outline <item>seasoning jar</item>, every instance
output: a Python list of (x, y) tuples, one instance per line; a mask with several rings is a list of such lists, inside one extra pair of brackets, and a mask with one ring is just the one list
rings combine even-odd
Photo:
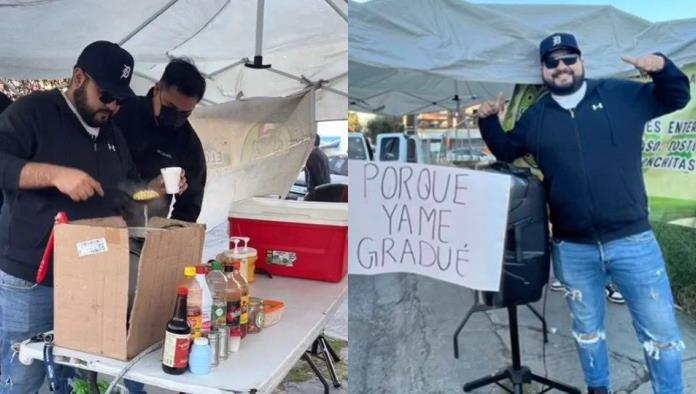
[(264, 309), (263, 304), (263, 300), (259, 298), (255, 297), (250, 298), (248, 313), (249, 317), (248, 333), (259, 333), (262, 329), (264, 325), (265, 317)]

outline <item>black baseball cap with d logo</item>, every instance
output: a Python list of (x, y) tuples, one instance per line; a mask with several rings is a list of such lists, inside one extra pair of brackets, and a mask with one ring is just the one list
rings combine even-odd
[(104, 41), (97, 41), (87, 45), (78, 58), (76, 66), (80, 68), (88, 74), (98, 85), (103, 90), (120, 99), (131, 97), (135, 95), (129, 85), (133, 74), (134, 60), (130, 53), (115, 43)]
[(540, 53), (540, 60), (544, 60), (547, 54), (559, 49), (565, 49), (577, 54), (582, 55), (574, 35), (567, 33), (555, 33), (541, 40), (539, 47)]

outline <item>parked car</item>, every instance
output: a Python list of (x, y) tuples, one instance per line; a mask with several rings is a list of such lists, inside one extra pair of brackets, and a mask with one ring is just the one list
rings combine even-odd
[(367, 140), (364, 134), (359, 132), (348, 132), (348, 158), (356, 160), (373, 160), (373, 153)]
[[(344, 154), (329, 156), (329, 163), (331, 183), (335, 183), (348, 184), (348, 155)], [(303, 200), (307, 192), (307, 186), (304, 171), (301, 171), (285, 199), (299, 200)]]
[(460, 147), (446, 152), (445, 160), (451, 162), (474, 161), (484, 162), (495, 161), (495, 157), (489, 153), (485, 152), (482, 147), (474, 147), (470, 149), (466, 147)]
[(426, 141), (415, 135), (407, 135), (403, 133), (384, 133), (377, 136), (376, 160), (381, 161), (393, 161), (415, 163), (428, 163), (430, 148), (430, 141)]

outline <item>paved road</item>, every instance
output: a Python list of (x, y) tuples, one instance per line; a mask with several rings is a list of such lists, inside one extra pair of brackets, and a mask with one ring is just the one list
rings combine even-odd
[[(349, 373), (352, 388), (357, 392), (405, 393), (460, 393), (464, 383), (495, 371), (510, 363), (509, 335), (506, 310), (502, 309), (474, 314), (460, 336), (461, 357), (455, 360), (453, 353), (453, 333), (473, 302), (473, 291), (428, 278), (405, 274), (388, 274), (376, 276), (351, 276), (349, 292), (349, 330), (351, 339)], [(610, 357), (613, 389), (618, 393), (652, 393), (643, 364), (642, 349), (635, 336), (628, 311), (625, 306), (608, 304), (606, 326)], [(582, 374), (570, 330), (570, 317), (561, 293), (549, 292), (546, 309), (547, 322), (552, 332), (545, 350), (549, 378), (575, 385), (584, 391)], [(524, 307), (519, 310), (520, 338), (523, 362), (538, 374), (544, 375), (543, 348), (541, 325), (538, 319)], [(690, 319), (680, 314), (679, 319), (686, 346), (684, 357), (685, 393), (696, 392), (696, 324)], [(477, 393), (503, 393), (499, 387), (476, 390)], [(542, 301), (534, 305), (541, 313)]]

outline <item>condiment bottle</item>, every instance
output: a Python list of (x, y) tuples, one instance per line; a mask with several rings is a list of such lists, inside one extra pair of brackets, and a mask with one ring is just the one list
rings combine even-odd
[(165, 373), (176, 375), (182, 374), (187, 370), (189, 351), (191, 330), (187, 322), (187, 300), (188, 288), (182, 287), (177, 290), (177, 295), (176, 308), (172, 317), (167, 325), (164, 344), (162, 364), (162, 368)]
[(198, 265), (196, 268), (196, 280), (201, 288), (201, 307), (202, 325), (201, 332), (206, 335), (211, 329), (212, 305), (212, 295), (206, 279), (207, 267), (204, 265)]
[(225, 327), (227, 323), (226, 314), (227, 307), (226, 298), (227, 279), (225, 275), (222, 271), (222, 266), (220, 262), (214, 261), (212, 264), (212, 270), (208, 272), (206, 278), (212, 294), (212, 310), (211, 317), (212, 325), (211, 332)]
[(231, 263), (224, 266), (227, 279), (226, 295), (227, 309), (227, 315), (226, 320), (227, 324), (230, 328), (230, 337), (235, 332), (241, 332), (240, 322), (241, 314), (241, 304), (242, 292), (243, 290), (240, 283), (234, 277), (232, 264)]
[(202, 317), (201, 313), (202, 307), (202, 290), (196, 279), (196, 266), (187, 266), (184, 270), (185, 279), (182, 283), (180, 287), (185, 287), (188, 289), (187, 304), (187, 320), (191, 329), (192, 338), (196, 338), (201, 335), (202, 325)]
[(241, 334), (241, 338), (245, 338), (248, 328), (248, 314), (249, 294), (248, 283), (240, 273), (240, 261), (235, 259), (232, 263), (233, 269), (233, 274), (234, 278), (240, 285), (242, 289), (241, 306), (240, 322)]

